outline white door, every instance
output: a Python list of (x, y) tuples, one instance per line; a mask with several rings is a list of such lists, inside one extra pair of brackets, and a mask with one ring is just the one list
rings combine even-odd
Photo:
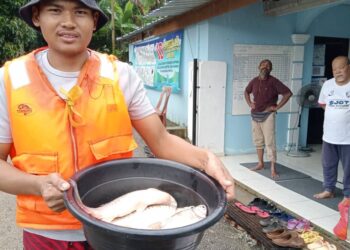
[[(224, 155), (224, 145), (225, 123), (225, 102), (226, 86), (227, 66), (225, 62), (211, 61), (202, 61), (197, 64), (199, 68), (198, 73), (197, 106), (198, 110), (196, 125), (196, 131), (197, 145), (210, 150), (219, 155)], [(192, 105), (193, 89), (193, 84), (189, 84), (189, 100), (188, 119), (189, 138), (192, 139), (193, 107)], [(191, 73), (188, 77), (193, 78), (193, 64), (191, 64), (189, 69)], [(189, 82), (194, 82), (190, 78)]]

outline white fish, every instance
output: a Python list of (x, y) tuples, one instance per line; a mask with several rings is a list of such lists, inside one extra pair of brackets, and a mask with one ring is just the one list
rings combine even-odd
[(195, 206), (191, 206), (177, 209), (176, 213), (169, 218), (161, 222), (160, 226), (159, 227), (163, 229), (167, 229), (181, 227), (189, 225), (197, 222), (207, 217), (207, 208), (205, 205), (201, 204), (202, 205)]
[(167, 219), (174, 215), (176, 211), (176, 206), (162, 205), (153, 205), (148, 207), (142, 211), (136, 211), (130, 214), (120, 218), (115, 219), (111, 223), (121, 226), (139, 229), (160, 229), (159, 226), (163, 220)]
[(160, 190), (153, 188), (143, 190), (139, 190), (128, 193), (117, 198), (111, 201), (96, 208), (93, 208), (85, 206), (80, 199), (76, 183), (72, 180), (71, 183), (74, 187), (75, 196), (79, 205), (84, 211), (93, 216), (104, 221), (109, 222), (113, 221), (116, 218), (122, 217), (131, 213), (135, 211), (139, 212), (145, 210), (148, 206), (155, 205), (166, 205), (177, 208), (177, 203), (175, 199), (169, 194)]

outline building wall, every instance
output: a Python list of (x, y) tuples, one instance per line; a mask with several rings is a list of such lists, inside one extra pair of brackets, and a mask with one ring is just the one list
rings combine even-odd
[[(256, 151), (252, 143), (250, 118), (249, 114), (236, 116), (232, 115), (233, 48), (234, 44), (284, 45), (293, 45), (291, 38), (292, 33), (304, 33), (312, 35), (305, 47), (305, 53), (303, 75), (303, 84), (309, 83), (311, 79), (311, 72), (314, 36), (321, 36), (350, 38), (350, 30), (347, 26), (350, 22), (350, 5), (329, 6), (316, 8), (302, 12), (277, 17), (265, 16), (262, 9), (262, 5), (260, 2), (188, 27), (184, 30), (183, 51), (181, 66), (181, 93), (171, 95), (168, 108), (168, 118), (175, 122), (187, 126), (188, 85), (189, 78), (188, 71), (189, 63), (195, 58), (203, 60), (223, 61), (227, 63), (228, 70), (226, 91), (225, 124), (225, 154), (231, 154), (248, 153)], [(276, 141), (278, 150), (283, 150), (286, 142), (288, 123), (288, 113), (278, 113), (276, 125), (277, 135)], [(306, 145), (308, 112), (304, 111), (302, 117), (302, 124), (299, 141), (301, 145)], [(151, 101), (155, 104), (159, 96), (159, 91), (148, 90)], [(251, 65), (257, 68), (258, 65)]]
[[(233, 48), (234, 44), (248, 44), (271, 45), (293, 45), (290, 36), (293, 32), (295, 20), (295, 16), (291, 15), (280, 17), (268, 17), (263, 15), (261, 4), (255, 4), (236, 11), (214, 18), (210, 22), (210, 50), (209, 60), (222, 60), (227, 62), (228, 66), (227, 91), (226, 96), (225, 151), (226, 154), (234, 154), (252, 152), (256, 150), (252, 143), (251, 130), (251, 120), (250, 115), (232, 115), (232, 99), (233, 61)], [(286, 143), (288, 115), (285, 113), (278, 113), (276, 125), (277, 131), (276, 143), (279, 149), (283, 148)], [(258, 75), (258, 65), (250, 65), (255, 68)]]
[[(250, 115), (232, 115), (232, 94), (233, 64), (233, 44), (240, 44), (281, 45), (293, 45), (291, 38), (291, 34), (296, 33), (305, 33), (311, 35), (309, 40), (305, 47), (305, 57), (303, 75), (303, 85), (311, 82), (311, 76), (314, 36), (324, 36), (346, 38), (350, 38), (350, 29), (347, 28), (347, 24), (350, 23), (350, 5), (329, 6), (314, 9), (307, 11), (276, 17), (264, 16), (261, 3), (258, 3), (214, 18), (209, 21), (209, 53), (208, 60), (217, 60), (227, 62), (228, 66), (227, 91), (226, 95), (225, 154), (234, 154), (254, 152), (255, 148), (252, 143), (250, 119)], [(288, 123), (288, 113), (278, 113), (277, 117), (276, 128), (277, 134), (276, 138), (277, 148), (283, 151), (286, 144)], [(299, 141), (300, 145), (305, 145), (307, 137), (307, 128), (308, 110), (304, 110), (302, 117), (302, 123)], [(257, 67), (257, 65), (252, 65), (252, 67)]]

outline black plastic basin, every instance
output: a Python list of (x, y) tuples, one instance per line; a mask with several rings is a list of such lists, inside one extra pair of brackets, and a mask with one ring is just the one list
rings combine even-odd
[(216, 181), (204, 173), (184, 165), (170, 161), (147, 158), (132, 158), (107, 162), (79, 171), (72, 178), (77, 184), (80, 195), (84, 204), (91, 207), (96, 207), (131, 191), (153, 187), (169, 193), (178, 201), (178, 207), (193, 205), (205, 204), (208, 209), (208, 216), (201, 221), (184, 227), (162, 230), (145, 230), (122, 227), (98, 220), (89, 215), (80, 208), (74, 195), (73, 188), (69, 189), (64, 195), (65, 204), (68, 209), (83, 225), (85, 235), (90, 245), (96, 250), (185, 250), (196, 249), (202, 238), (205, 230), (217, 222), (224, 215), (226, 208), (226, 198), (224, 190)]

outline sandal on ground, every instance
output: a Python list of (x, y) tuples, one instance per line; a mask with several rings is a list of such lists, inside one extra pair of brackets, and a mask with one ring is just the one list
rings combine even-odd
[(297, 225), (298, 225), (299, 221), (298, 219), (290, 219), (289, 221), (288, 219), (287, 225), (287, 229), (292, 230), (294, 230)]
[(276, 207), (272, 208), (268, 210), (267, 210), (270, 214), (277, 215), (282, 214), (284, 211), (281, 210)]
[(273, 232), (267, 233), (266, 236), (270, 239), (276, 239), (285, 237), (288, 233), (289, 235), (290, 230), (289, 232), (287, 229), (282, 228), (280, 229), (279, 229)]
[(337, 248), (334, 244), (330, 244), (329, 242), (326, 242), (327, 250), (337, 250)]
[(268, 226), (263, 228), (262, 231), (265, 233), (271, 233), (281, 229), (285, 229), (285, 227), (279, 222), (273, 222), (272, 224), (268, 225)]
[(309, 220), (303, 219), (299, 220), (299, 223), (296, 225), (295, 230), (296, 230), (301, 233), (301, 232), (310, 231), (312, 228)]
[(323, 237), (319, 235), (319, 233), (315, 231), (307, 231), (302, 233), (301, 232), (300, 237), (305, 240), (303, 241), (307, 244), (310, 244), (317, 241), (322, 240), (323, 240)]
[(298, 233), (294, 231), (289, 231), (289, 232), (282, 237), (283, 238), (273, 239), (272, 241), (274, 244), (282, 247), (301, 248), (303, 248), (305, 245), (304, 240), (301, 238), (300, 238)]
[(308, 244), (307, 243), (307, 248), (311, 250), (316, 249), (317, 249), (324, 246), (325, 242), (322, 240), (318, 240), (312, 243)]
[(236, 206), (244, 212), (250, 214), (256, 214), (256, 211), (254, 210), (249, 206), (247, 206), (239, 202), (236, 202), (234, 203), (235, 205)]
[(271, 225), (274, 222), (280, 222), (280, 220), (276, 217), (270, 216), (269, 218), (263, 219), (259, 221), (259, 224), (264, 227)]
[(299, 235), (303, 238), (318, 236), (319, 236), (319, 232), (315, 231), (306, 231), (302, 233)]
[(297, 220), (299, 219), (289, 219), (287, 223), (287, 228), (290, 230), (296, 230), (301, 233), (301, 232), (310, 231), (311, 229), (311, 225), (309, 220), (303, 219)]
[(268, 203), (269, 202), (261, 198), (255, 198), (255, 199), (251, 201), (248, 205), (251, 206), (256, 206), (260, 208), (262, 208), (259, 206), (266, 206)]
[(256, 206), (251, 206), (251, 209), (255, 211), (258, 217), (259, 216), (261, 218), (266, 218), (270, 217), (270, 214), (269, 213), (262, 210), (258, 207)]
[(243, 211), (249, 214), (255, 214), (261, 218), (268, 218), (270, 216), (269, 213), (266, 212), (262, 210), (258, 207), (254, 206), (247, 206), (239, 202), (235, 202), (234, 204)]
[(319, 240), (307, 245), (307, 248), (311, 250), (335, 250), (337, 249), (335, 245), (334, 244), (330, 244), (329, 242), (321, 240)]
[(266, 212), (270, 213), (277, 210), (277, 208), (271, 203), (263, 199), (259, 198), (256, 198), (247, 205), (252, 206), (253, 206), (257, 207)]
[(274, 204), (270, 203), (269, 202), (266, 206), (262, 207), (259, 207), (263, 210), (271, 214), (272, 213), (276, 213), (283, 212), (277, 208)]
[(278, 213), (278, 212), (270, 214), (272, 216), (276, 217), (281, 220), (287, 222), (291, 219), (295, 219), (295, 217), (294, 217), (283, 211), (281, 212)]

